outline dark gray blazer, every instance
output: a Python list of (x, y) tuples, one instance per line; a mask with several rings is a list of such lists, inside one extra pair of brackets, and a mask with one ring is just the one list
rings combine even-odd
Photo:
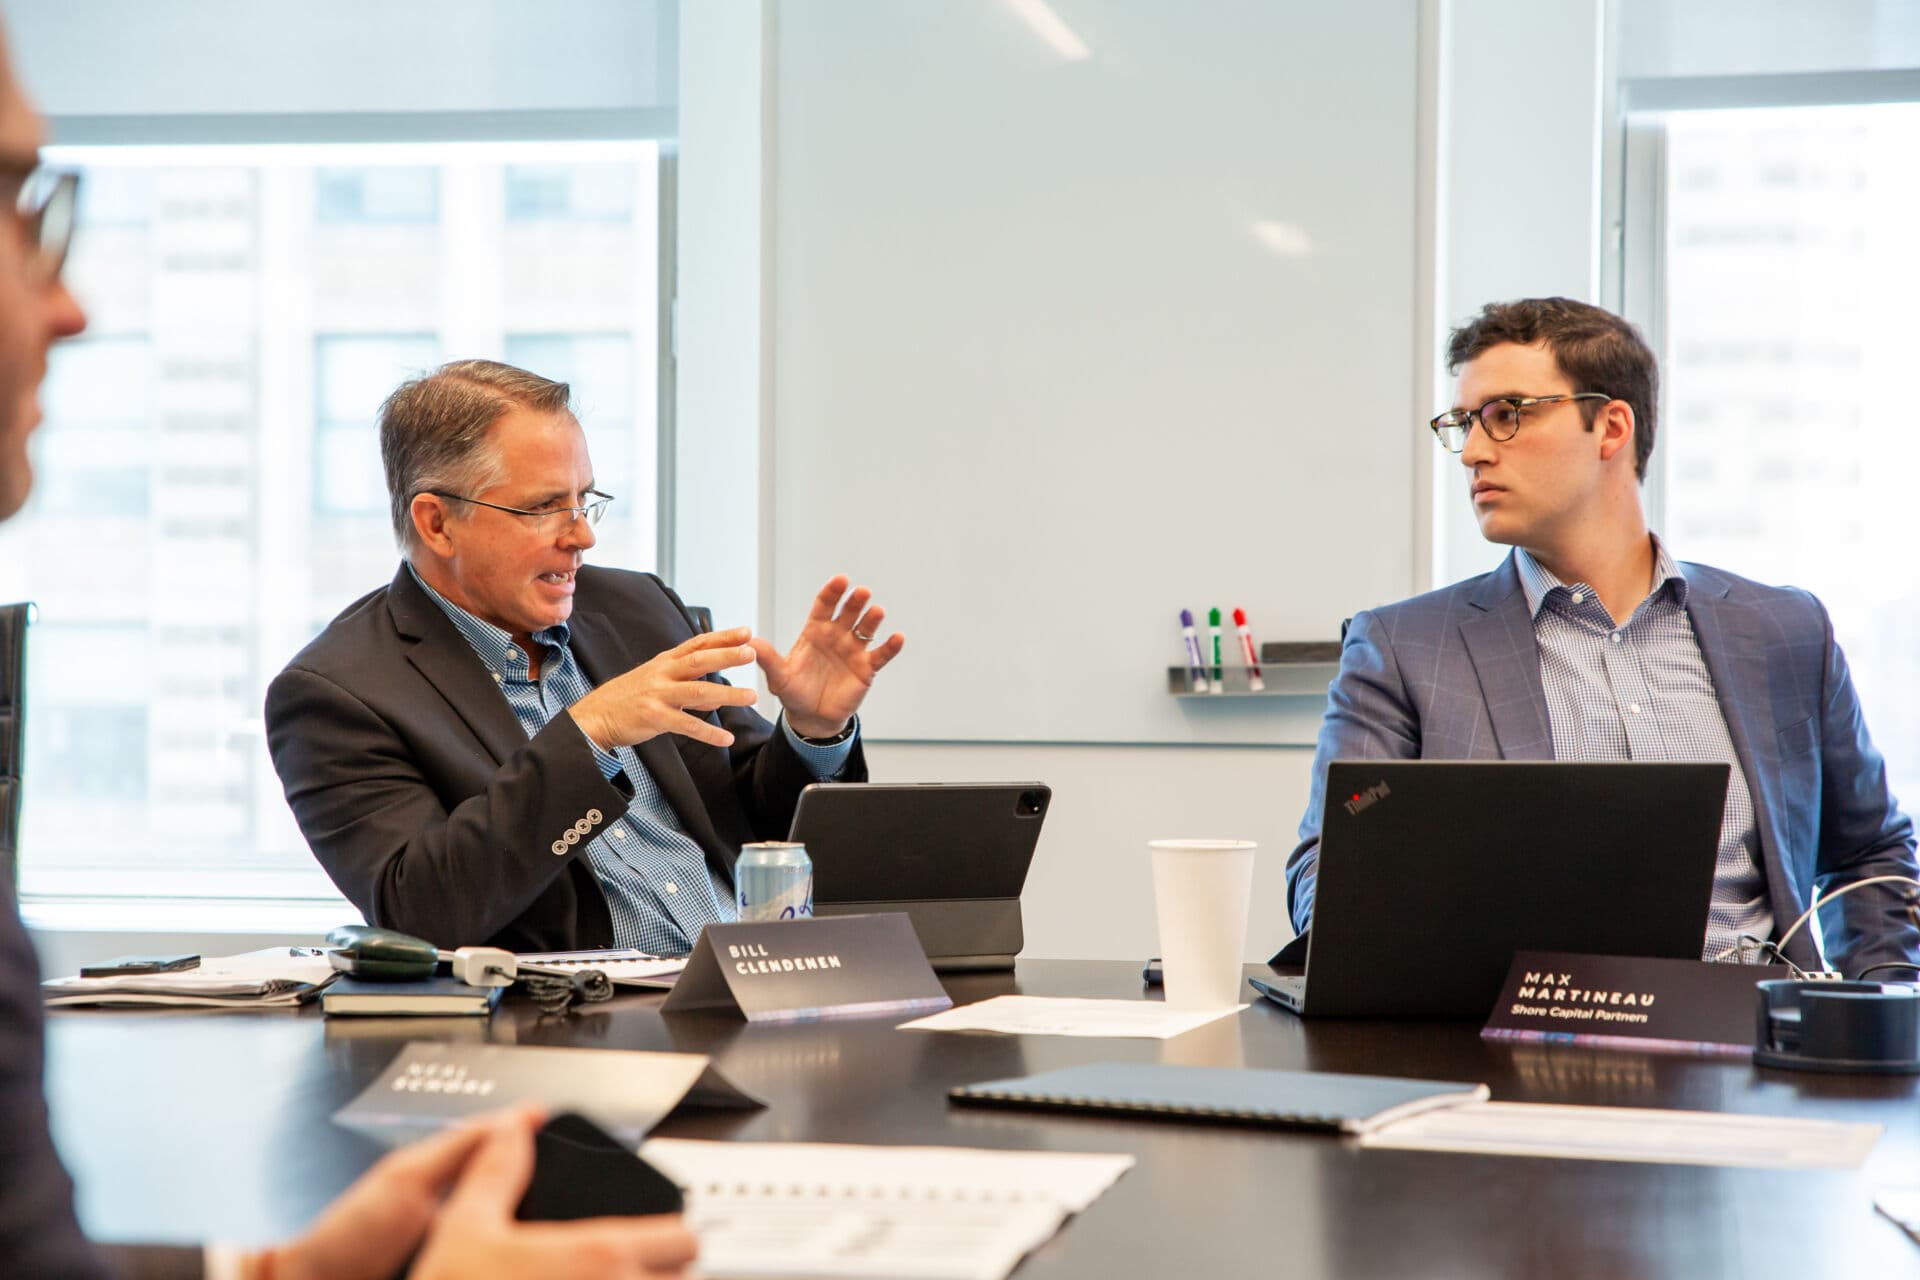
[[(1700, 564), (1680, 565), (1690, 587), (1687, 610), (1752, 796), (1772, 913), (1782, 931), (1807, 908), (1816, 884), (1824, 894), (1844, 883), (1881, 874), (1916, 875), (1913, 825), (1889, 793), (1884, 762), (1868, 734), (1845, 661), (1822, 605), (1805, 590), (1765, 586)], [(1311, 923), (1327, 763), (1336, 759), (1553, 759), (1552, 739), (1533, 626), (1512, 554), (1497, 570), (1410, 600), (1356, 615), (1348, 630), (1317, 747), (1309, 802), (1287, 870), (1290, 912), (1297, 930)], [(1829, 958), (1848, 975), (1879, 962), (1920, 958), (1920, 935), (1906, 915), (1901, 885), (1859, 889), (1822, 913)], [(1807, 928), (1787, 948), (1800, 965), (1816, 959)]]
[(181, 1280), (202, 1275), (204, 1254), (199, 1247), (126, 1246), (97, 1249), (82, 1235), (75, 1213), (72, 1184), (52, 1143), (43, 1088), (43, 1014), (37, 960), (14, 906), (11, 878), (0, 872), (0, 964), (0, 1274), (10, 1277), (59, 1277), (63, 1280), (106, 1280), (115, 1275), (146, 1280)]
[[(265, 704), (269, 746), (290, 806), (317, 860), (369, 922), (426, 938), (444, 947), (487, 944), (528, 951), (612, 946), (611, 915), (580, 842), (552, 849), (580, 821), (591, 830), (625, 812), (631, 799), (626, 778), (604, 779), (584, 736), (568, 715), (558, 715), (530, 740), (466, 639), (402, 564), (392, 583), (348, 607), (272, 681)], [(741, 843), (786, 836), (800, 790), (814, 779), (781, 732), (749, 709), (729, 707), (707, 717), (735, 734), (731, 749), (664, 734), (636, 747), (637, 753), (709, 863), (729, 875)], [(697, 633), (680, 599), (654, 575), (583, 566), (577, 576), (570, 648), (596, 687)], [(864, 781), (865, 762), (858, 744), (840, 778)]]

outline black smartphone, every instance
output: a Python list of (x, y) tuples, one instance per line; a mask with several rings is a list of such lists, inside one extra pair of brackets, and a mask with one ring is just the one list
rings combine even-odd
[(1143, 968), (1142, 977), (1143, 984), (1151, 986), (1159, 986), (1163, 984), (1162, 963), (1160, 958), (1156, 957), (1146, 961)]
[(630, 1216), (680, 1212), (685, 1208), (681, 1191), (673, 1181), (636, 1154), (632, 1143), (618, 1140), (590, 1120), (572, 1112), (551, 1117), (535, 1137), (535, 1167), (515, 1216), (523, 1221), (564, 1221), (607, 1216)]
[(192, 969), (199, 966), (201, 958), (198, 954), (183, 953), (168, 955), (128, 955), (82, 966), (79, 976), (87, 978), (172, 972)]

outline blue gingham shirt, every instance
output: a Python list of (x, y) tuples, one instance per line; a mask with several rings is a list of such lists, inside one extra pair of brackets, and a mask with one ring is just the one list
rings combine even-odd
[(1689, 585), (1663, 544), (1654, 538), (1655, 561), (1649, 593), (1625, 623), (1617, 625), (1588, 583), (1563, 584), (1523, 549), (1515, 549), (1516, 566), (1532, 616), (1556, 760), (1722, 761), (1731, 765), (1702, 957), (1710, 960), (1734, 945), (1741, 933), (1769, 939), (1773, 929), (1752, 798), (1686, 608)]
[[(706, 924), (737, 919), (734, 889), (685, 830), (661, 790), (631, 746), (608, 752), (583, 734), (607, 780), (624, 773), (634, 792), (628, 811), (587, 844), (585, 852), (610, 909), (615, 945), (663, 955), (686, 954)], [(535, 633), (531, 638), (543, 647), (539, 678), (531, 678), (529, 660), (508, 632), (473, 615), (437, 593), (416, 571), (414, 578), (461, 632), (502, 692), (529, 738), (594, 688), (569, 649), (569, 629), (564, 622)], [(783, 716), (779, 724), (803, 762), (816, 778), (829, 779), (845, 767), (853, 749), (853, 735), (828, 747), (804, 741), (787, 725)]]

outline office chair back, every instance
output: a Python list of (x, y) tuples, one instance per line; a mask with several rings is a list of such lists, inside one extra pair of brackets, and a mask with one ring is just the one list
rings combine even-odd
[(25, 710), (25, 676), (27, 629), (33, 619), (36, 607), (27, 601), (0, 606), (0, 876), (4, 876), (5, 892), (10, 896), (17, 895), (18, 834), (21, 808)]

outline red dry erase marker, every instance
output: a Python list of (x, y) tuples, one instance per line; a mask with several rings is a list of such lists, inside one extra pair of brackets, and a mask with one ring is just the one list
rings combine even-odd
[(1257, 661), (1257, 653), (1244, 609), (1236, 607), (1232, 614), (1243, 649), (1244, 657), (1250, 673), (1249, 688), (1255, 691), (1263, 691), (1265, 687)]

